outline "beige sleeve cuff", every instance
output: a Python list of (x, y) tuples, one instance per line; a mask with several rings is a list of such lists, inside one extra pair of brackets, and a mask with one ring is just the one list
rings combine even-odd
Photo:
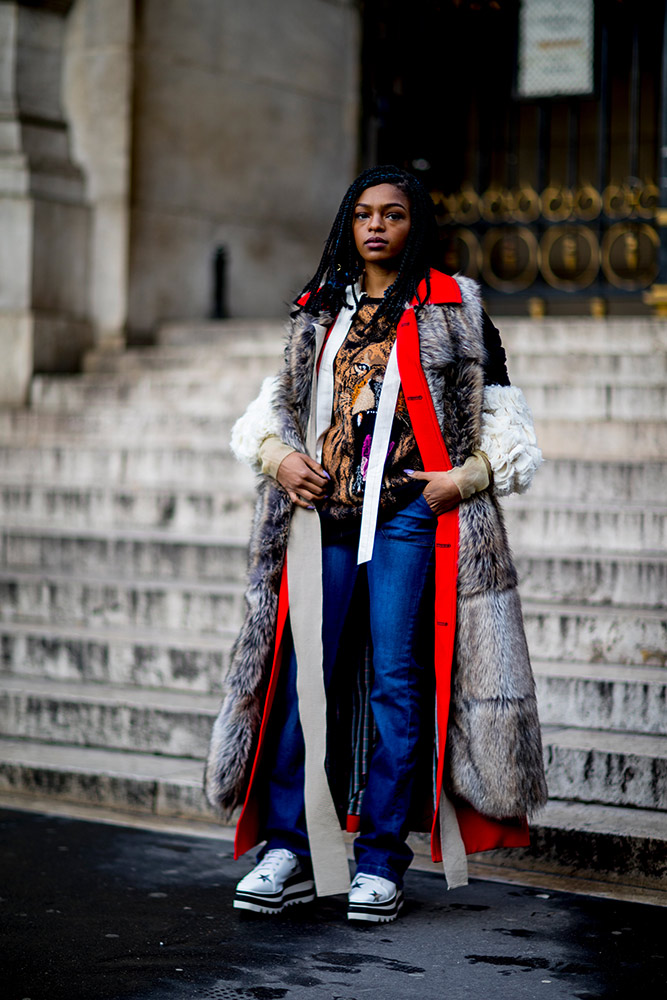
[(260, 447), (258, 453), (258, 458), (261, 465), (261, 472), (274, 478), (276, 477), (279, 466), (285, 457), (297, 449), (283, 443), (278, 436), (272, 435), (265, 438)]
[(491, 480), (491, 468), (487, 457), (484, 452), (477, 450), (468, 458), (462, 466), (450, 470), (450, 475), (460, 492), (462, 499), (466, 499), (475, 493), (487, 488)]

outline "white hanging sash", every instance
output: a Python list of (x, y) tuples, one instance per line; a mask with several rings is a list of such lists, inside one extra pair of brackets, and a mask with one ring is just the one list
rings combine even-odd
[(370, 561), (373, 551), (380, 496), (385, 466), (400, 384), (396, 343), (394, 343), (387, 363), (376, 416), (366, 477), (357, 563), (362, 564)]
[[(400, 384), (396, 347), (394, 343), (387, 363), (378, 406), (366, 476), (357, 562), (359, 565), (368, 562), (372, 558), (382, 482)], [(323, 441), (331, 425), (334, 387), (333, 367), (336, 356), (348, 333), (355, 315), (356, 301), (352, 285), (346, 288), (346, 305), (340, 311), (322, 352), (317, 380), (317, 439), (316, 460), (321, 463)]]

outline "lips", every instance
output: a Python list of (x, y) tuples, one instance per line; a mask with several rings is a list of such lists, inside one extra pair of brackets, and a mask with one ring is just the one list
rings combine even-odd
[(366, 246), (386, 246), (389, 242), (377, 237), (373, 237), (364, 242)]

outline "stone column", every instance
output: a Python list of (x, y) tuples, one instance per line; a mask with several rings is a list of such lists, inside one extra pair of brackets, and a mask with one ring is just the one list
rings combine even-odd
[(71, 133), (73, 155), (85, 172), (91, 213), (90, 280), (90, 307), (96, 347), (105, 351), (124, 347), (127, 312), (129, 224), (134, 15), (134, 0), (77, 0), (68, 16), (64, 46), (63, 103)]
[(83, 351), (91, 345), (91, 329), (87, 310), (89, 213), (85, 200), (83, 176), (70, 157), (68, 133), (60, 102), (64, 19), (72, 0), (21, 0), (17, 2), (0, 2), (0, 358), (0, 405), (20, 405), (26, 401), (32, 372), (75, 370)]

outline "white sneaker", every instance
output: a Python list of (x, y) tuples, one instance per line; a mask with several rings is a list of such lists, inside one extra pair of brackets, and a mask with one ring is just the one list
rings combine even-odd
[(395, 920), (403, 904), (403, 893), (394, 882), (380, 876), (358, 873), (352, 882), (348, 897), (348, 911), (347, 915), (349, 920), (360, 920), (372, 922), (389, 922)]
[(297, 856), (287, 849), (272, 849), (267, 852), (259, 863), (236, 885), (233, 907), (263, 913), (280, 913), (286, 906), (313, 901), (315, 895), (313, 880), (305, 877)]

